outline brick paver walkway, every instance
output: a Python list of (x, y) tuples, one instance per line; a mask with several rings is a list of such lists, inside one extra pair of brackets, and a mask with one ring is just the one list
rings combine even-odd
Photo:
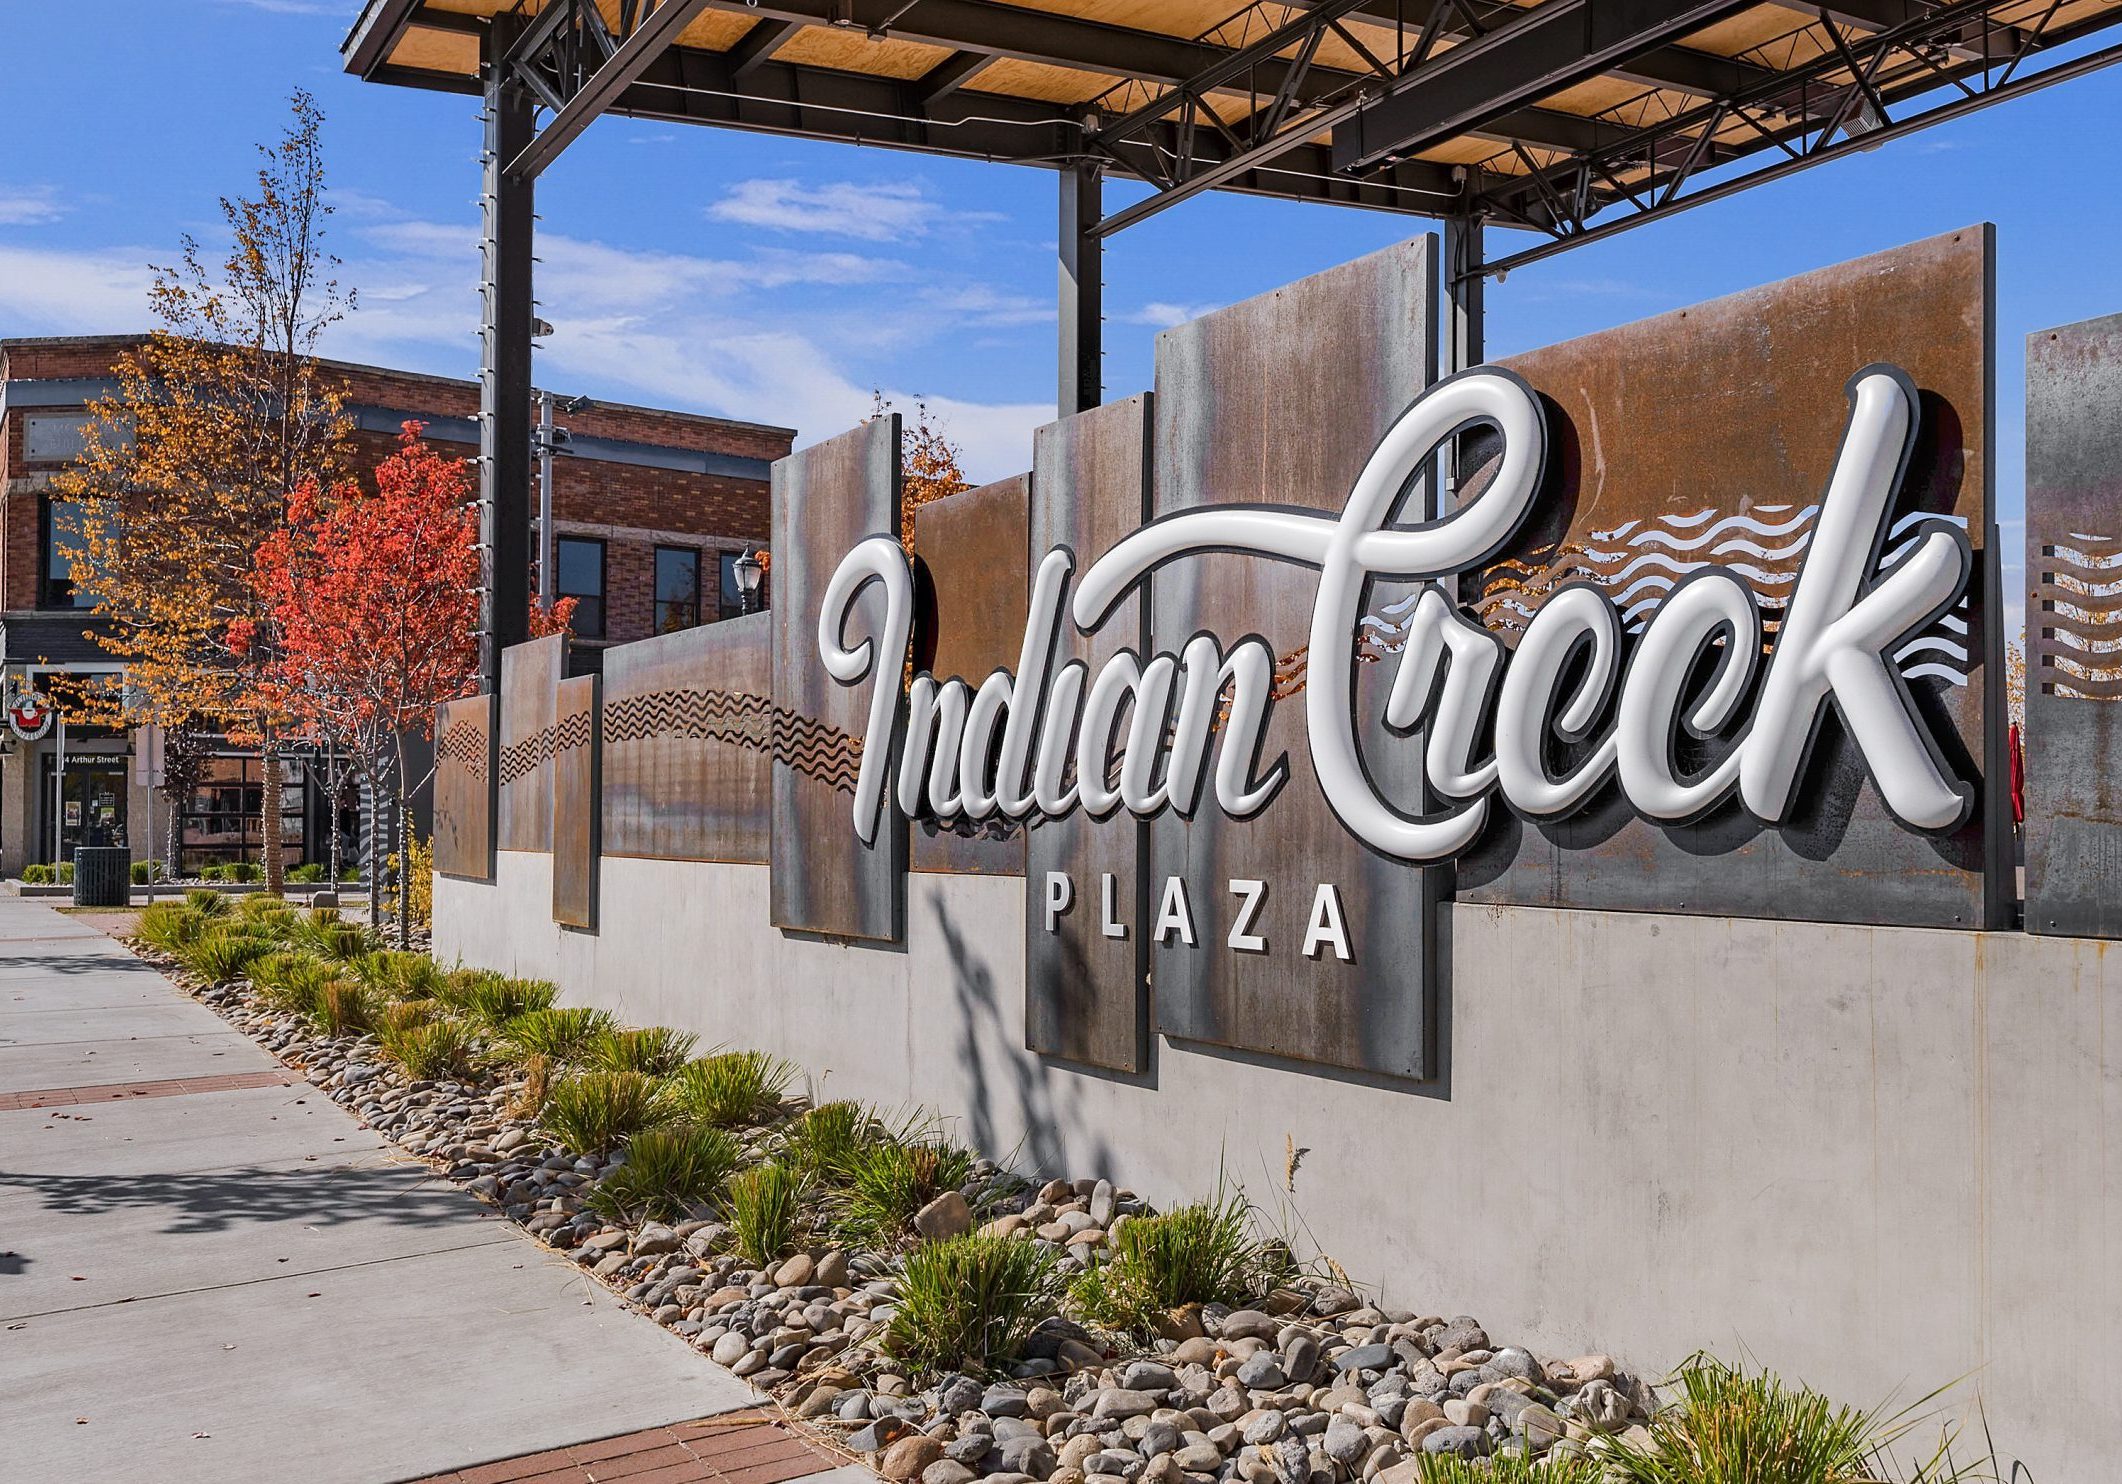
[(239, 1090), (296, 1084), (303, 1079), (284, 1069), (266, 1071), (212, 1075), (201, 1077), (9, 1092), (0, 1090), (0, 1112)]
[(648, 1429), (433, 1476), (416, 1484), (599, 1484), (623, 1480), (628, 1484), (788, 1484), (830, 1470), (844, 1461), (806, 1440), (768, 1412), (749, 1411)]

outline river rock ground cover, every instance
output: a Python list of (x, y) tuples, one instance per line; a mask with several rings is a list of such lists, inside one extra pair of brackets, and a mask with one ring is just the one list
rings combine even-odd
[[(328, 910), (203, 892), (143, 913), (134, 947), (362, 1120), (514, 1220), (649, 1316), (892, 1480), (937, 1484), (1424, 1484), (1428, 1481), (1742, 1478), (1659, 1461), (1702, 1453), (1651, 1384), (1606, 1355), (1541, 1356), (1494, 1338), (1476, 1318), (1380, 1306), (1327, 1260), (1303, 1264), (1235, 1192), (1160, 1212), (1105, 1174), (1026, 1174), (951, 1142), (946, 1125), (926, 1115), (810, 1099), (798, 1068), (751, 1051), (702, 1051), (678, 1031), (623, 1028), (598, 1011), (554, 1006), (554, 986), (386, 950), (371, 931)], [(1745, 1473), (1747, 1479), (1869, 1480), (1881, 1444), (1900, 1442), (1914, 1415), (1837, 1414), (1816, 1397), (1700, 1359), (1679, 1375), (1700, 1419), (1757, 1391), (1771, 1413), (1797, 1397), (1812, 1428), (1850, 1419), (1839, 1445), (1859, 1472)], [(1943, 1461), (1907, 1476), (1926, 1481), (1986, 1477)], [(1764, 1419), (1790, 1448), (1791, 1418)]]

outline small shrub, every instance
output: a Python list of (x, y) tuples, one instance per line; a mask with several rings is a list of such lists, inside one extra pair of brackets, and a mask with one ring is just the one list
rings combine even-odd
[(853, 1101), (837, 1101), (814, 1106), (789, 1125), (781, 1141), (781, 1159), (812, 1179), (835, 1183), (844, 1180), (858, 1150), (881, 1134), (881, 1126), (870, 1110)]
[(302, 884), (322, 883), (326, 878), (326, 868), (322, 863), (306, 862), (288, 869), (285, 874), (285, 879), (291, 883)]
[(55, 880), (55, 873), (52, 866), (44, 863), (29, 863), (24, 866), (21, 879), (25, 885), (52, 885)]
[(439, 1006), (431, 1000), (400, 1000), (381, 1005), (374, 1013), (374, 1028), (380, 1037), (389, 1034), (398, 1034), (416, 1027), (428, 1024), (439, 1018)]
[(264, 893), (258, 893), (245, 896), (237, 900), (235, 909), (238, 916), (251, 919), (292, 916), (295, 910), (284, 898)]
[(56, 883), (69, 886), (74, 880), (74, 867), (71, 861), (57, 863), (55, 869)]
[(688, 1211), (716, 1195), (744, 1160), (744, 1151), (735, 1138), (723, 1130), (687, 1124), (643, 1130), (627, 1144), (624, 1164), (600, 1181), (588, 1198), (590, 1208), (613, 1223), (630, 1225), (644, 1219), (670, 1221), (682, 1218)]
[(434, 996), (455, 1009), (465, 1009), (481, 987), (504, 978), (498, 971), (482, 968), (460, 966), (443, 972)]
[(845, 1193), (833, 1227), (848, 1242), (866, 1246), (886, 1243), (908, 1236), (915, 1213), (946, 1190), (957, 1188), (970, 1178), (973, 1155), (941, 1141), (908, 1143), (893, 1139), (880, 1139), (857, 1147), (847, 1168)]
[(550, 1009), (558, 987), (546, 981), (497, 976), (474, 985), (464, 996), (462, 1008), (474, 1018), (490, 1027), (498, 1027), (526, 1013)]
[(1605, 1465), (1593, 1457), (1556, 1451), (1540, 1458), (1516, 1451), (1474, 1461), (1446, 1454), (1418, 1453), (1415, 1458), (1418, 1484), (1601, 1484), (1606, 1477)]
[(281, 951), (260, 956), (250, 967), (250, 977), (270, 1006), (284, 1012), (314, 1017), (325, 990), (336, 980), (334, 967), (308, 955), (295, 952)]
[(383, 1053), (398, 1063), (407, 1076), (415, 1080), (448, 1079), (464, 1080), (476, 1066), (478, 1044), (470, 1029), (453, 1020), (438, 1019), (378, 1034)]
[(631, 1070), (591, 1070), (568, 1075), (552, 1085), (539, 1116), (540, 1127), (561, 1146), (583, 1155), (601, 1155), (639, 1132), (668, 1123), (673, 1115), (662, 1087), (653, 1077)]
[(288, 939), (323, 957), (350, 964), (371, 952), (378, 946), (373, 936), (365, 926), (338, 920), (336, 913), (329, 919), (319, 919), (316, 913), (333, 909), (312, 909), (309, 913), (297, 915), (288, 928)]
[(156, 949), (174, 956), (194, 942), (206, 925), (206, 919), (187, 904), (162, 902), (153, 904), (144, 909), (139, 920), (137, 932), (140, 939)]
[(1061, 1289), (1055, 1258), (1024, 1237), (973, 1233), (945, 1240), (921, 1243), (907, 1254), (899, 1285), (898, 1310), (885, 1330), (884, 1345), (891, 1353), (925, 1368), (986, 1372), (1014, 1358), (1036, 1325), (1058, 1311)]
[(230, 910), (229, 899), (223, 894), (208, 888), (201, 887), (188, 889), (185, 894), (185, 904), (200, 915), (210, 917), (227, 915)]
[(201, 880), (211, 882), (221, 882), (229, 880), (229, 867), (225, 864), (218, 863), (205, 866), (198, 873)]
[(653, 1077), (662, 1077), (674, 1072), (688, 1061), (696, 1042), (696, 1037), (665, 1027), (615, 1030), (597, 1038), (588, 1048), (588, 1060), (609, 1070), (638, 1072)]
[(1649, 1422), (1649, 1441), (1635, 1446), (1617, 1443), (1601, 1455), (1616, 1484), (1756, 1484), (1872, 1484), (1903, 1477), (1926, 1484), (1993, 1478), (1986, 1459), (1970, 1467), (1951, 1460), (1952, 1436), (1948, 1433), (1928, 1462), (1900, 1471), (1893, 1458), (1912, 1453), (1909, 1435), (1923, 1419), (1919, 1412), (1936, 1394), (1894, 1413), (1874, 1412), (1836, 1404), (1810, 1388), (1787, 1386), (1770, 1371), (1750, 1372), (1700, 1354), (1683, 1365), (1672, 1379), (1679, 1398)]
[(152, 881), (161, 881), (168, 878), (162, 862), (151, 859), (132, 861), (130, 868), (130, 874), (133, 884), (146, 884)]
[(779, 1162), (769, 1162), (729, 1177), (724, 1203), (725, 1213), (738, 1252), (747, 1261), (761, 1268), (791, 1253), (804, 1233), (803, 1202), (805, 1183), (800, 1175)]
[(1113, 1234), (1110, 1258), (1077, 1281), (1075, 1296), (1078, 1307), (1094, 1321), (1117, 1328), (1143, 1330), (1163, 1311), (1189, 1303), (1217, 1303), (1236, 1306), (1267, 1291), (1287, 1275), (1285, 1251), (1281, 1244), (1261, 1242), (1252, 1235), (1252, 1212), (1244, 1197), (1235, 1194), (1221, 1201), (1192, 1203), (1158, 1215), (1133, 1217)]
[(334, 980), (324, 986), (315, 1003), (311, 1021), (321, 1033), (333, 1036), (355, 1035), (372, 1030), (375, 1025), (375, 1007), (370, 991), (360, 984), (341, 980)]
[(723, 1052), (685, 1064), (674, 1077), (674, 1094), (690, 1116), (709, 1125), (728, 1128), (743, 1127), (767, 1122), (779, 1113), (784, 1095), (798, 1074), (794, 1064), (754, 1050)]
[(244, 976), (250, 964), (272, 951), (272, 943), (267, 939), (244, 932), (224, 929), (207, 933), (197, 939), (184, 950), (181, 956), (186, 966), (214, 984), (227, 983)]
[(523, 1058), (523, 1086), (511, 1100), (507, 1109), (509, 1116), (520, 1119), (535, 1119), (542, 1110), (548, 1098), (554, 1075), (554, 1062), (548, 1057), (539, 1053), (531, 1053)]
[(409, 1000), (434, 1000), (444, 979), (444, 972), (429, 955), (414, 952), (396, 952), (391, 955), (390, 981), (387, 988), (396, 997)]
[(581, 1061), (590, 1045), (616, 1028), (611, 1016), (604, 1011), (585, 1007), (549, 1007), (527, 1011), (498, 1029), (496, 1043), (509, 1054), (526, 1058), (539, 1055), (556, 1064)]

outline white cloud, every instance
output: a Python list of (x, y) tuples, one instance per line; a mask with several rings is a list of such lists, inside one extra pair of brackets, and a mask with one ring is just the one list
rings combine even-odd
[(811, 186), (798, 180), (761, 178), (735, 183), (722, 198), (705, 208), (709, 219), (778, 231), (843, 236), (876, 243), (920, 238), (945, 221), (959, 222), (995, 219), (987, 213), (948, 212), (916, 182), (853, 183), (840, 182)]
[(0, 225), (19, 226), (35, 226), (57, 221), (66, 211), (50, 186), (15, 188), (0, 186)]
[(222, 5), (235, 5), (275, 14), (341, 17), (350, 23), (358, 16), (359, 8), (357, 4), (335, 3), (331, 0), (221, 0)]
[(1186, 304), (1167, 301), (1151, 301), (1137, 309), (1115, 317), (1115, 322), (1161, 329), (1168, 329), (1201, 317), (1222, 306), (1217, 303)]
[(0, 244), (0, 318), (19, 332), (62, 334), (113, 333), (144, 328), (148, 318), (147, 296), (152, 277), (147, 249), (114, 249), (86, 252), (71, 252)]

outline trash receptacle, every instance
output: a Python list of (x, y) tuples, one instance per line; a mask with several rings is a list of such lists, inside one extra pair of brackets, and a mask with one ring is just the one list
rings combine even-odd
[(73, 903), (77, 906), (124, 907), (130, 903), (130, 851), (127, 846), (78, 846), (74, 853)]

